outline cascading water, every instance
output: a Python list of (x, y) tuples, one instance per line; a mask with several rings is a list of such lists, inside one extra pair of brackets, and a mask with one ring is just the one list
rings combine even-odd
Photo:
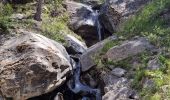
[[(90, 98), (89, 97), (89, 96), (95, 98), (95, 100), (101, 100), (101, 93), (99, 89), (94, 89), (86, 85), (81, 83), (80, 80), (81, 68), (81, 64), (79, 60), (79, 59), (76, 58), (77, 60), (75, 65), (72, 64), (73, 68), (73, 76), (72, 78), (67, 84), (70, 90), (76, 94), (80, 94), (78, 93), (84, 94), (81, 96), (83, 96), (82, 100), (94, 100)], [(87, 25), (95, 26), (97, 31), (99, 41), (103, 40), (102, 39), (102, 35), (101, 31), (102, 27), (99, 20), (99, 14), (100, 14), (98, 10), (94, 10), (90, 7), (92, 6), (89, 6), (82, 4), (83, 6), (84, 7), (90, 11), (91, 13), (85, 16), (83, 22), (86, 26)]]
[(102, 39), (102, 36), (101, 31), (102, 27), (99, 20), (99, 12), (96, 10), (95, 14), (96, 12), (96, 22), (97, 26), (96, 24), (98, 35), (99, 41), (103, 40)]
[[(71, 62), (73, 66), (72, 65), (73, 69), (73, 78), (68, 82), (68, 86), (70, 90), (74, 92), (76, 94), (80, 93), (83, 94), (84, 98), (83, 96), (82, 100), (88, 100), (89, 97), (87, 96), (91, 96), (95, 97), (95, 100), (101, 100), (101, 93), (99, 89), (94, 89), (86, 85), (81, 83), (80, 80), (81, 68), (81, 64), (79, 58), (76, 58), (76, 63), (75, 65)], [(92, 100), (91, 98), (90, 100)]]
[(88, 25), (95, 26), (97, 31), (99, 41), (103, 40), (102, 39), (102, 35), (101, 31), (102, 27), (99, 20), (99, 16), (100, 14), (98, 10), (93, 10), (91, 6), (89, 6), (82, 4), (83, 6), (84, 7), (90, 11), (91, 13), (88, 15), (84, 17), (83, 23), (87, 24)]

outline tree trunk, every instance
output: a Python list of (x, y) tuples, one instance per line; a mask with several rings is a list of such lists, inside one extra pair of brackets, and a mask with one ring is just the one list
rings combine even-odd
[(41, 16), (43, 3), (43, 0), (38, 0), (37, 3), (36, 13), (35, 14), (34, 19), (38, 21), (42, 21)]

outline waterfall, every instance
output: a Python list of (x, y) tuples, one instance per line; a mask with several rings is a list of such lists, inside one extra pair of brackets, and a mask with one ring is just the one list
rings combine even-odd
[[(71, 57), (72, 58), (75, 60), (75, 64), (74, 65), (71, 61), (71, 64), (73, 68), (73, 74), (72, 79), (67, 82), (67, 84), (70, 90), (76, 94), (81, 93), (83, 94), (83, 96), (82, 100), (88, 100), (88, 97), (89, 95), (94, 97), (97, 99), (95, 100), (99, 100), (103, 99), (101, 97), (101, 93), (100, 89), (94, 89), (82, 83), (81, 83), (80, 79), (81, 69), (81, 64), (79, 58)], [(90, 11), (90, 13), (89, 13), (83, 17), (83, 21), (81, 22), (85, 25), (88, 25), (96, 27), (97, 35), (99, 41), (103, 40), (102, 39), (102, 33), (101, 31), (102, 27), (99, 20), (99, 16), (100, 14), (98, 10), (93, 10), (92, 7), (84, 4), (80, 4), (84, 7)]]
[(84, 15), (83, 23), (87, 25), (95, 26), (97, 31), (98, 39), (100, 42), (102, 39), (102, 35), (101, 31), (102, 27), (99, 20), (99, 16), (100, 14), (98, 10), (93, 10), (92, 7), (84, 4), (80, 4), (91, 12), (91, 13), (85, 16)]
[(99, 20), (99, 12), (96, 10), (95, 14), (96, 12), (96, 22), (97, 26), (96, 24), (98, 36), (99, 41), (103, 40), (102, 39), (102, 36), (101, 31), (102, 27)]
[(74, 65), (72, 61), (71, 63), (73, 68), (73, 77), (70, 81), (69, 80), (67, 84), (70, 90), (77, 94), (78, 93), (82, 93), (84, 97), (83, 96), (82, 100), (87, 100), (89, 94), (90, 95), (91, 95), (95, 97), (96, 99), (97, 100), (101, 100), (101, 93), (99, 89), (94, 89), (80, 82), (81, 67), (81, 64), (79, 58), (72, 57), (72, 58), (77, 60)]
[(87, 16), (89, 17), (84, 19), (84, 20), (86, 24), (91, 25), (96, 27), (97, 32), (99, 41), (103, 40), (102, 39), (102, 35), (101, 31), (102, 27), (99, 20), (99, 15), (100, 15), (98, 10), (92, 10), (91, 14), (89, 15), (91, 16)]

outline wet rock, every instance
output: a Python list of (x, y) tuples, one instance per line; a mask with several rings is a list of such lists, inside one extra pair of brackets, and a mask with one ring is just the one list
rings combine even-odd
[(68, 34), (65, 36), (66, 44), (66, 48), (69, 54), (78, 54), (76, 53), (80, 54), (84, 53), (87, 49), (87, 48), (86, 44), (82, 42), (73, 36)]
[(145, 50), (149, 50), (153, 47), (149, 42), (147, 39), (143, 38), (135, 38), (137, 39), (126, 41), (124, 42), (120, 45), (115, 46), (108, 50), (106, 54), (105, 53), (105, 57), (108, 61), (112, 61), (114, 62), (119, 61), (132, 56), (136, 55), (145, 51)]
[(82, 81), (83, 79), (84, 83), (93, 88), (95, 88), (97, 85), (96, 79), (95, 81), (92, 76), (89, 74), (84, 75), (82, 77)]
[[(97, 28), (97, 24), (99, 24), (98, 21), (98, 15), (97, 11), (94, 11), (91, 6), (88, 6), (84, 4), (71, 1), (67, 1), (63, 4), (65, 4), (66, 8), (69, 13), (70, 17), (69, 23), (68, 25), (70, 28), (72, 30), (77, 34), (80, 36), (85, 40), (86, 44), (88, 47), (91, 46), (99, 41), (98, 31)], [(107, 37), (111, 35), (112, 34), (105, 34), (105, 37)], [(101, 31), (104, 31), (104, 29), (101, 29)], [(103, 34), (102, 37), (104, 37)]]
[(161, 66), (158, 60), (157, 59), (153, 59), (149, 61), (147, 67), (149, 70), (155, 70), (160, 69)]
[(127, 71), (121, 68), (114, 68), (111, 72), (112, 74), (118, 77), (121, 77), (125, 75), (126, 72)]
[(104, 5), (103, 6), (101, 10), (101, 14), (100, 18), (102, 23), (105, 27), (107, 29), (112, 33), (115, 31), (119, 30), (119, 24), (120, 24), (125, 21), (123, 20), (126, 19), (131, 16), (135, 14), (146, 4), (150, 1), (152, 0), (106, 0)]
[(0, 46), (0, 82), (0, 92), (1, 92), (3, 96), (12, 98), (15, 100), (23, 100), (27, 99), (31, 97), (38, 96), (49, 92), (53, 90), (63, 84), (66, 80), (66, 78), (71, 70), (70, 59), (64, 47), (60, 44), (41, 35), (29, 32), (22, 31), (24, 32), (19, 35), (14, 37), (9, 38), (11, 39), (6, 40), (2, 46)]
[(75, 31), (84, 26), (85, 28), (85, 26), (90, 27), (94, 27), (94, 24), (95, 22), (91, 20), (88, 20), (88, 22), (84, 19), (90, 16), (91, 16), (92, 11), (91, 7), (88, 6), (83, 4), (71, 1), (67, 1), (63, 4), (65, 4), (66, 8), (69, 13), (70, 17), (69, 27), (74, 31)]
[(87, 49), (87, 51), (83, 53), (83, 54), (80, 58), (81, 63), (82, 67), (82, 71), (86, 71), (90, 69), (91, 68), (96, 65), (95, 60), (93, 58), (96, 54), (100, 52), (104, 46), (104, 45), (110, 41), (114, 40), (117, 38), (114, 36), (112, 36), (94, 45)]

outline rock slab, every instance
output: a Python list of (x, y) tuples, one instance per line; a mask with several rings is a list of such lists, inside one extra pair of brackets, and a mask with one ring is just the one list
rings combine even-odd
[(95, 55), (97, 54), (103, 49), (104, 45), (110, 41), (112, 41), (118, 38), (114, 37), (116, 36), (112, 36), (94, 45), (87, 49), (87, 51), (83, 53), (83, 54), (80, 58), (80, 59), (82, 66), (82, 71), (86, 71), (90, 69), (91, 68), (96, 65), (94, 58)]
[(153, 47), (146, 38), (141, 37), (137, 37), (139, 38), (135, 38), (134, 40), (125, 41), (120, 45), (115, 46), (108, 50), (106, 54), (105, 55), (105, 56), (108, 61), (112, 61), (114, 62), (119, 61), (132, 56), (136, 55), (145, 51), (145, 50), (149, 50)]

